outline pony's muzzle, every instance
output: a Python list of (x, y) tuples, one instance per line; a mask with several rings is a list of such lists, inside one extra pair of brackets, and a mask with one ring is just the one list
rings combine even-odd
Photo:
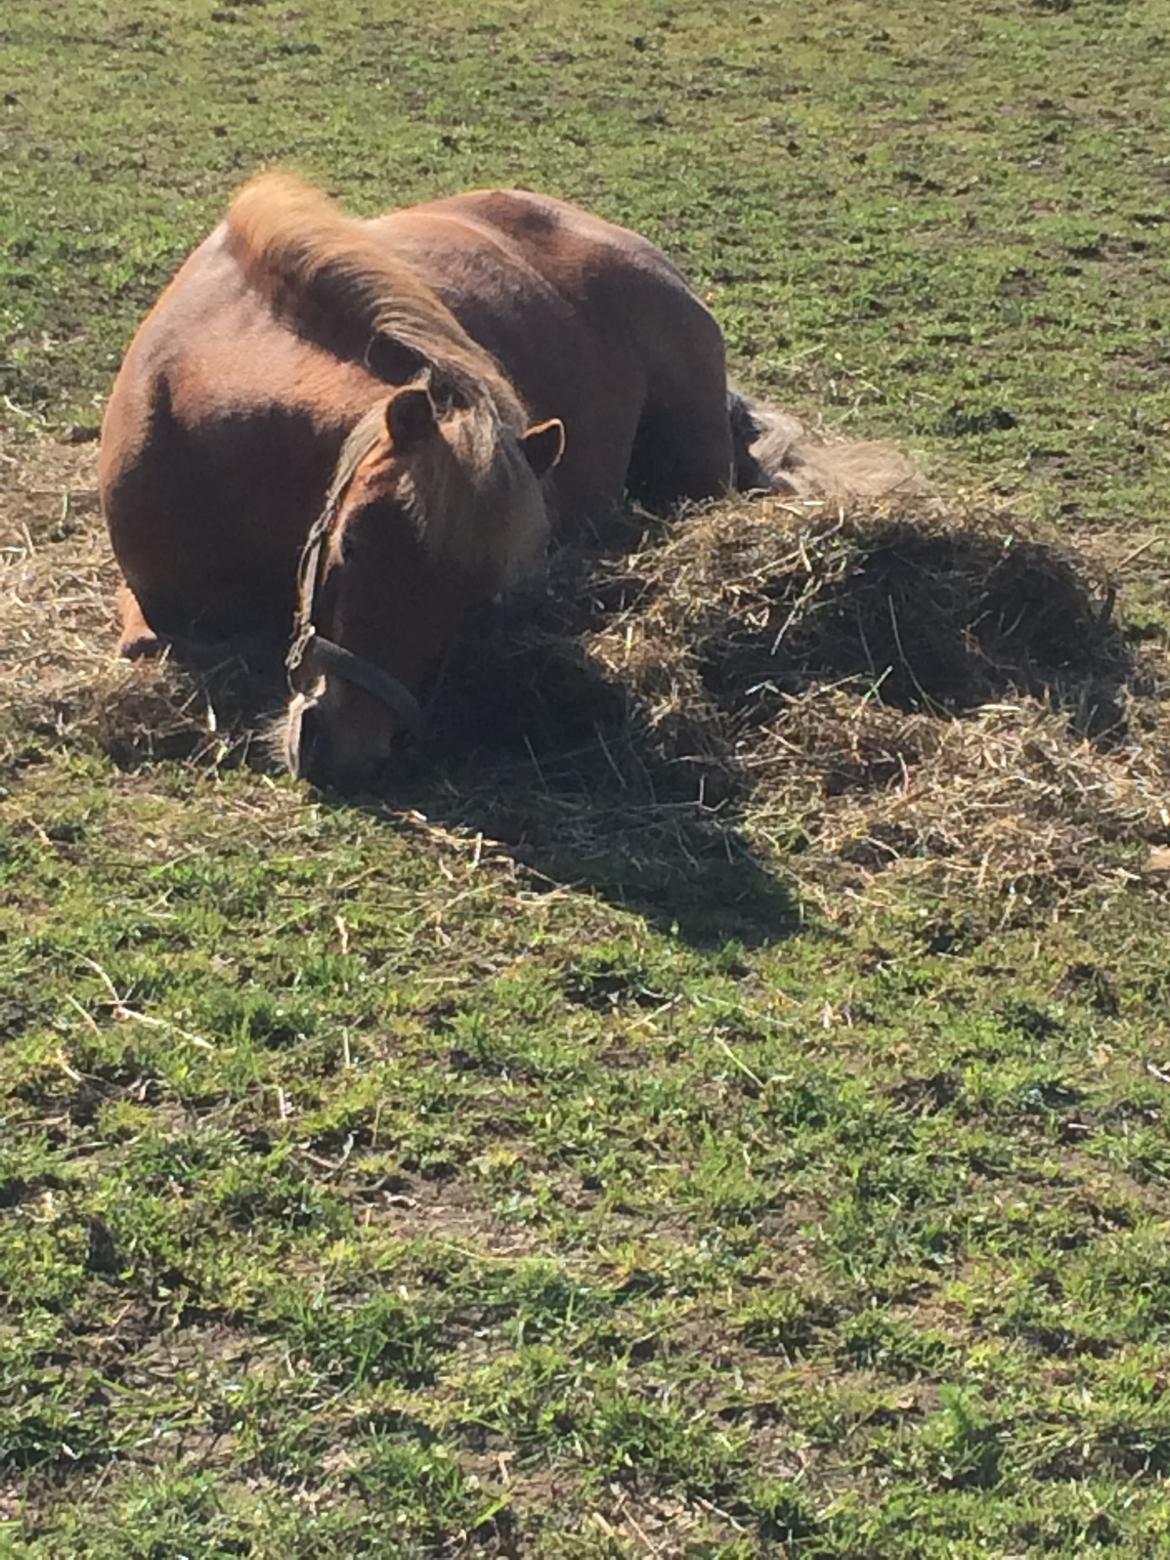
[(322, 744), (322, 725), (316, 701), (297, 693), (291, 701), (288, 712), (284, 746), (284, 756), (287, 767), (296, 778), (311, 778)]
[(365, 710), (366, 720), (355, 719), (354, 702), (364, 696), (357, 691), (327, 687), (322, 696), (295, 695), (289, 706), (285, 758), (291, 773), (317, 787), (347, 794), (372, 789), (383, 775), (394, 743), (403, 730), (376, 701), (369, 701)]

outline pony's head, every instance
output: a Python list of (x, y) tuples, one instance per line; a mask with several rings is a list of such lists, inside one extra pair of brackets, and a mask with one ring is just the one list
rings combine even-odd
[(366, 415), (346, 441), (322, 515), (310, 534), (301, 562), (296, 635), (289, 657), (290, 699), (281, 735), (282, 755), (294, 773), (346, 791), (368, 784), (384, 766), (396, 734), (417, 720), (419, 698), (472, 608), (507, 592), (540, 565), (547, 545), (548, 520), (541, 480), (563, 453), (564, 428), (557, 419), (516, 432), (505, 426), (491, 402), (441, 404), (426, 377), (395, 391)]

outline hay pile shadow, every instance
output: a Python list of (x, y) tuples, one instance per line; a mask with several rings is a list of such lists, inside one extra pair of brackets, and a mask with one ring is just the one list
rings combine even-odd
[[(1097, 738), (1125, 735), (1119, 694), (1131, 671), (1131, 656), (1113, 616), (1113, 590), (1087, 579), (1075, 559), (1047, 544), (1008, 541), (961, 527), (894, 518), (869, 523), (843, 522), (800, 536), (796, 555), (749, 586), (731, 625), (721, 616), (700, 633), (703, 679), (721, 707), (768, 718), (774, 694), (801, 692), (817, 679), (861, 681), (881, 702), (904, 711), (949, 716), (966, 713), (1010, 693), (1022, 693), (1067, 707), (1076, 734)], [(1085, 682), (1093, 684), (1094, 701), (1085, 707)]]

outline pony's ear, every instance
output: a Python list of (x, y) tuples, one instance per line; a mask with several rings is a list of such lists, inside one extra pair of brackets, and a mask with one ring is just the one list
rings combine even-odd
[(563, 455), (565, 444), (565, 431), (563, 421), (555, 418), (529, 427), (522, 437), (520, 442), (528, 462), (537, 478), (541, 478), (557, 464)]
[(422, 444), (434, 431), (436, 423), (435, 409), (428, 391), (421, 387), (408, 387), (400, 390), (389, 399), (386, 409), (386, 423), (388, 431), (397, 450), (406, 453)]

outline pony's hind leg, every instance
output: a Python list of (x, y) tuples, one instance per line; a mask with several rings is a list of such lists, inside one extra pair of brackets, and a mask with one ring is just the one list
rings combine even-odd
[(628, 482), (632, 495), (655, 508), (668, 508), (684, 500), (700, 501), (724, 496), (735, 487), (736, 463), (729, 409), (722, 339), (715, 321), (688, 293), (680, 299), (671, 287), (670, 294), (674, 307), (652, 342), (647, 343), (646, 394), (637, 429)]
[(735, 485), (735, 464), (725, 396), (709, 407), (692, 405), (668, 407), (653, 403), (647, 405), (640, 421), (630, 465), (628, 488), (633, 497), (654, 509), (664, 509), (687, 500), (701, 501), (726, 495)]

